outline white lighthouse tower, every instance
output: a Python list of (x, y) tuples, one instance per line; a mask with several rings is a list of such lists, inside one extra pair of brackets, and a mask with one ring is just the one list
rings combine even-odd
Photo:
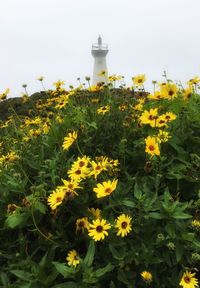
[(92, 45), (92, 49), (91, 51), (92, 55), (94, 58), (94, 64), (93, 75), (92, 84), (95, 85), (100, 82), (102, 82), (107, 83), (108, 79), (108, 75), (106, 61), (106, 56), (108, 52), (108, 45), (106, 44), (102, 44), (102, 39), (100, 35), (98, 38), (98, 43)]

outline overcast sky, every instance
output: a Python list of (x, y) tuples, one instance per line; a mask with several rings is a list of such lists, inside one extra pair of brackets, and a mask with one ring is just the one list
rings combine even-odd
[(40, 76), (45, 76), (45, 84), (46, 88), (52, 88), (52, 83), (59, 79), (66, 81), (66, 88), (71, 84), (77, 85), (77, 76), (84, 80), (85, 76), (92, 76), (93, 66), (93, 59), (91, 55), (91, 44), (97, 41), (97, 36), (101, 34), (103, 41), (109, 45), (109, 51), (107, 58), (108, 74), (119, 74), (124, 75), (127, 83), (131, 83), (131, 77), (140, 73), (145, 73), (148, 79), (147, 87), (151, 87), (151, 80), (162, 80), (163, 70), (166, 70), (170, 78), (184, 82), (188, 79), (200, 74), (200, 0), (194, 0), (59, 0), (0, 0), (0, 93), (9, 87), (11, 91), (10, 96), (19, 96), (23, 91), (22, 84), (27, 83), (30, 94), (40, 90), (40, 83), (35, 79)]

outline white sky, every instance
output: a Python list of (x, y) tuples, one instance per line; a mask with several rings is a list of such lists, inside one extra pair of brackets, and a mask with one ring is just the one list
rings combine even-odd
[(109, 74), (119, 74), (124, 75), (127, 83), (131, 84), (131, 77), (140, 73), (145, 73), (148, 79), (147, 87), (151, 87), (151, 80), (162, 80), (163, 70), (166, 70), (170, 79), (185, 81), (192, 77), (200, 74), (200, 0), (63, 0), (0, 0), (0, 94), (8, 87), (11, 89), (11, 97), (18, 96), (23, 92), (22, 84), (27, 83), (29, 94), (38, 91), (42, 88), (36, 78), (40, 76), (45, 76), (45, 84), (46, 88), (52, 88), (52, 83), (60, 79), (66, 81), (66, 87), (71, 84), (78, 85), (77, 76), (84, 80), (85, 76), (92, 76), (93, 64), (93, 59), (90, 52), (92, 43), (97, 41), (97, 36), (101, 34), (104, 42), (109, 44), (109, 53), (107, 57), (107, 62)]

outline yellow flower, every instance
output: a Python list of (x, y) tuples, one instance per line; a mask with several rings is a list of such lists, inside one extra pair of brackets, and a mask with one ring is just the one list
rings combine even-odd
[(146, 81), (146, 77), (145, 74), (140, 74), (134, 77), (132, 77), (133, 83), (138, 86), (144, 85), (142, 84)]
[(106, 112), (110, 111), (110, 106), (108, 105), (101, 107), (98, 109), (97, 110), (98, 115), (99, 114), (103, 114), (103, 116)]
[(96, 92), (102, 90), (103, 87), (100, 85), (93, 85), (89, 87), (88, 90), (92, 92)]
[(77, 182), (81, 181), (81, 180), (86, 178), (87, 177), (89, 173), (89, 169), (88, 168), (84, 166), (85, 167), (80, 167), (74, 166), (76, 167), (72, 167), (67, 173), (71, 179)]
[(186, 88), (183, 90), (183, 97), (185, 101), (190, 100), (188, 99), (192, 96), (193, 90), (192, 92), (192, 87), (190, 86)]
[(166, 127), (167, 126), (166, 123), (167, 122), (165, 118), (165, 115), (162, 115), (158, 117), (156, 121), (156, 127), (162, 128), (160, 127)]
[(78, 255), (76, 251), (77, 250), (71, 250), (67, 255), (66, 259), (68, 263), (69, 266), (74, 266), (76, 267), (80, 262), (79, 258), (78, 260)]
[(97, 184), (97, 188), (96, 186), (93, 190), (97, 195), (97, 198), (100, 198), (105, 197), (111, 195), (111, 194), (116, 188), (118, 180), (116, 179), (117, 180), (113, 180), (112, 183), (109, 179), (107, 182), (105, 180), (102, 184), (100, 183)]
[(153, 277), (152, 278), (152, 274), (151, 273), (147, 271), (143, 271), (140, 275), (142, 276), (143, 280), (147, 282), (151, 282)]
[(57, 190), (53, 191), (54, 192), (50, 194), (47, 201), (48, 201), (48, 205), (50, 206), (52, 210), (55, 210), (61, 203), (62, 205), (63, 200), (65, 197), (65, 191), (59, 190), (61, 189), (55, 189)]
[(98, 207), (97, 209), (93, 208), (88, 208), (88, 210), (92, 215), (94, 218), (98, 219), (99, 218), (100, 220), (101, 216), (101, 211)]
[(114, 75), (110, 75), (108, 78), (108, 79), (110, 82), (114, 82), (122, 79), (122, 76), (120, 75), (112, 74)]
[(159, 132), (157, 136), (156, 137), (156, 138), (159, 143), (163, 142), (167, 142), (171, 137), (169, 134), (169, 132), (162, 130), (159, 129)]
[(94, 239), (94, 241), (99, 241), (104, 239), (106, 235), (107, 237), (109, 232), (105, 231), (111, 228), (111, 225), (108, 223), (107, 223), (105, 219), (97, 219), (92, 221), (92, 225), (90, 222), (89, 225), (89, 231), (88, 235)]
[(152, 156), (156, 155), (159, 156), (160, 154), (160, 152), (158, 144), (155, 137), (148, 136), (145, 140), (146, 144), (146, 147), (145, 152), (146, 152)]
[(107, 71), (106, 70), (102, 70), (98, 75), (99, 76), (106, 76), (107, 75)]
[(143, 112), (139, 119), (142, 125), (143, 124), (149, 124), (152, 126), (150, 127), (155, 127), (156, 125), (156, 121), (158, 117), (157, 115), (158, 113), (158, 108), (153, 108), (155, 109), (146, 110)]
[(131, 217), (128, 215), (123, 214), (119, 216), (117, 217), (119, 218), (117, 218), (115, 227), (118, 228), (117, 236), (121, 236), (122, 237), (127, 236), (128, 232), (129, 234), (132, 229), (131, 227), (131, 223), (132, 217)]
[(196, 220), (193, 220), (191, 224), (193, 228), (198, 229), (196, 230), (200, 230), (200, 221), (195, 219)]
[(160, 91), (155, 91), (154, 94), (150, 94), (146, 97), (149, 99), (154, 100), (159, 100), (164, 98), (164, 96), (162, 92)]
[(81, 168), (79, 169), (83, 168), (86, 168), (90, 160), (90, 157), (86, 156), (82, 156), (84, 157), (78, 157), (76, 161), (72, 164), (72, 168)]
[(166, 83), (166, 85), (164, 85), (161, 87), (161, 91), (164, 97), (164, 98), (171, 99), (175, 99), (173, 98), (177, 97), (177, 95), (178, 89), (176, 85), (172, 83)]
[(91, 171), (88, 176), (92, 176), (93, 175), (96, 180), (97, 178), (97, 176), (103, 171), (107, 170), (106, 165), (107, 167), (107, 161), (101, 162), (96, 163), (95, 161), (91, 161), (90, 163), (92, 167), (91, 168), (90, 167)]
[(166, 122), (168, 122), (176, 119), (176, 115), (175, 114), (171, 112), (168, 112), (162, 115), (164, 117)]
[(6, 99), (8, 94), (9, 94), (10, 90), (8, 87), (5, 91), (6, 92), (0, 93), (0, 100), (5, 100)]
[(194, 277), (196, 273), (193, 273), (186, 271), (183, 275), (179, 284), (181, 286), (184, 288), (192, 288), (199, 287), (198, 284), (198, 280)]
[(191, 79), (187, 82), (189, 86), (190, 85), (195, 85), (199, 83), (200, 82), (200, 78), (197, 76), (195, 76), (195, 77)]
[(76, 232), (81, 231), (83, 234), (84, 230), (84, 229), (89, 230), (89, 225), (88, 218), (86, 217), (82, 217), (84, 218), (78, 218), (76, 221)]
[(77, 138), (77, 132), (73, 131), (72, 133), (68, 133), (66, 137), (65, 136), (64, 141), (62, 145), (62, 146), (64, 150), (68, 150), (69, 148), (74, 142)]
[(54, 86), (56, 86), (56, 89), (60, 88), (61, 86), (65, 84), (65, 82), (63, 81), (58, 80), (58, 81), (53, 83)]
[(62, 179), (63, 184), (65, 185), (61, 186), (58, 187), (62, 187), (69, 191), (74, 191), (76, 189), (82, 189), (82, 187), (80, 187), (78, 182), (70, 179), (71, 180), (66, 180)]

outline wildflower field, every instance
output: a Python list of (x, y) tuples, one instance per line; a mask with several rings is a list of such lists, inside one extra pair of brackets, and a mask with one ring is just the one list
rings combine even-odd
[(153, 82), (153, 93), (145, 93), (145, 75), (133, 76), (133, 85), (127, 88), (121, 77), (112, 75), (107, 85), (100, 83), (96, 86), (90, 86), (90, 78), (86, 79), (88, 84), (66, 89), (63, 81), (56, 81), (54, 90), (44, 90), (43, 77), (37, 78), (43, 86), (41, 91), (31, 96), (27, 96), (27, 86), (23, 85), (25, 92), (22, 97), (5, 100), (9, 90), (0, 93), (0, 230), (0, 287), (23, 288), (126, 288), (171, 288), (176, 287), (195, 288), (199, 285), (200, 249), (200, 99), (199, 89), (200, 78), (195, 77), (183, 85), (167, 79), (161, 83)]

